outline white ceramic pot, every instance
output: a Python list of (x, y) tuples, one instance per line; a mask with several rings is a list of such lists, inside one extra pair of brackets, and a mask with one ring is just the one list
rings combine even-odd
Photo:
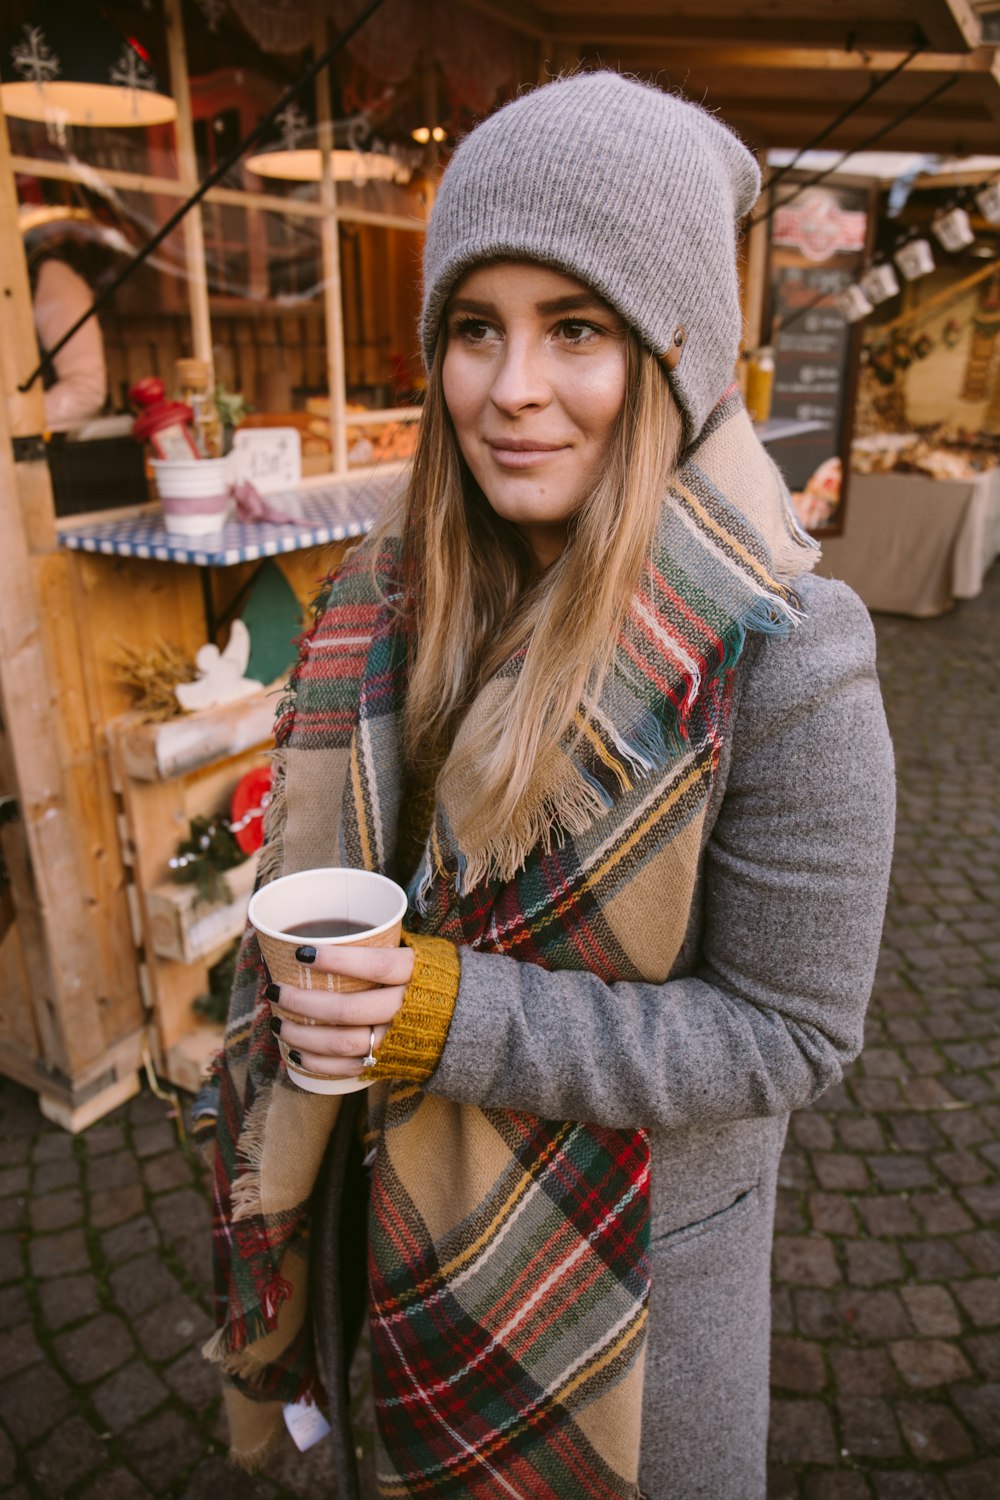
[(166, 530), (172, 534), (199, 536), (219, 532), (233, 507), (230, 493), (231, 467), (228, 458), (198, 460), (154, 460), (152, 464), (163, 511)]
[(875, 266), (861, 278), (860, 285), (865, 296), (874, 306), (898, 294), (899, 284), (892, 265), (888, 263), (882, 263)]
[(836, 300), (839, 308), (843, 316), (848, 323), (858, 322), (873, 312), (874, 308), (859, 285), (852, 284), (839, 294)]
[(933, 222), (932, 227), (933, 232), (943, 247), (950, 252), (957, 252), (971, 244), (975, 237), (971, 227), (968, 215), (965, 210), (959, 207), (955, 207)]
[(991, 224), (1000, 224), (1000, 181), (995, 181), (988, 184), (975, 194), (975, 202), (984, 218)]
[(921, 278), (936, 269), (931, 245), (927, 239), (919, 238), (904, 245), (897, 251), (894, 257), (895, 262), (905, 279), (911, 281)]

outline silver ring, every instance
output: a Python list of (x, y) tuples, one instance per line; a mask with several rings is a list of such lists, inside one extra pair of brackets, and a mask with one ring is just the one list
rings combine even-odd
[(374, 1054), (375, 1035), (375, 1031), (374, 1027), (370, 1027), (370, 1032), (369, 1047), (367, 1055), (363, 1059), (362, 1064), (363, 1068), (370, 1068), (376, 1066), (377, 1060)]

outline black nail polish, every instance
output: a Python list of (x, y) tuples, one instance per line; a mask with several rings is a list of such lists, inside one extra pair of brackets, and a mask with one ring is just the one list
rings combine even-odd
[(296, 1050), (289, 1050), (288, 1055), (289, 1060), (295, 1065), (302, 1066), (302, 1061), (301, 1054)]
[(295, 951), (295, 957), (298, 962), (309, 965), (315, 962), (317, 955), (317, 951), (314, 946), (306, 944), (298, 947)]
[(282, 1023), (281, 1019), (277, 1017), (272, 1017), (269, 1023), (271, 1032), (276, 1036), (280, 1034)]
[(270, 1003), (277, 1003), (280, 997), (280, 990), (279, 986), (270, 981), (266, 986), (264, 991), (265, 997)]

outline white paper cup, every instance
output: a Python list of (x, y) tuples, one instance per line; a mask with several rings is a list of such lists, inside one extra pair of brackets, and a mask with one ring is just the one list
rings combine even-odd
[[(407, 904), (406, 892), (389, 878), (368, 871), (333, 867), (303, 871), (278, 879), (256, 891), (249, 904), (248, 916), (258, 935), (259, 945), (273, 983), (344, 993), (371, 988), (370, 982), (322, 972), (294, 957), (297, 949), (306, 943), (317, 948), (331, 946), (366, 946), (397, 947)], [(279, 1039), (288, 1075), (300, 1088), (325, 1095), (347, 1093), (369, 1086), (369, 1077), (338, 1078), (315, 1073), (291, 1063)], [(287, 927), (331, 917), (366, 924), (363, 932), (330, 938), (288, 934)], [(276, 1014), (291, 1021), (313, 1023), (282, 1006), (275, 1006)]]

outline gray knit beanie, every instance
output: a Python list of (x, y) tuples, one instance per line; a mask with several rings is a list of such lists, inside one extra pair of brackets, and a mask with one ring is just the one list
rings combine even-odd
[(724, 124), (697, 105), (610, 71), (561, 78), (522, 96), (487, 118), (458, 146), (442, 180), (426, 236), (421, 337), (429, 366), (447, 298), (462, 274), (477, 262), (494, 257), (525, 258), (555, 267), (586, 282), (620, 313), (665, 365), (691, 441), (732, 381), (741, 333), (736, 243), (738, 223), (756, 201), (761, 179), (755, 158)]

